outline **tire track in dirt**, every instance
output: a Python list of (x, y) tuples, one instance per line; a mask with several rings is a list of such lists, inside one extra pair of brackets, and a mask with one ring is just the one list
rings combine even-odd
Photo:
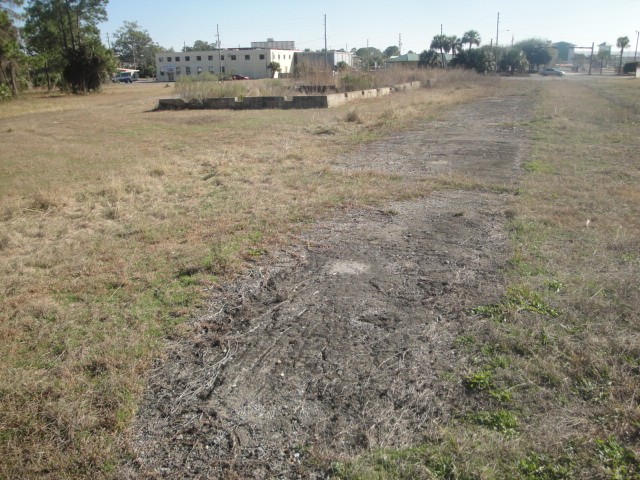
[[(393, 203), (383, 210), (361, 209), (319, 224), (294, 246), (213, 297), (209, 313), (196, 321), (192, 338), (171, 344), (168, 357), (153, 373), (132, 437), (137, 457), (124, 473), (131, 478), (323, 478), (323, 472), (314, 470), (312, 459), (344, 457), (370, 448), (412, 445), (450, 418), (460, 401), (462, 387), (444, 379), (453, 364), (466, 361), (453, 347), (455, 339), (473, 328), (469, 308), (496, 300), (503, 290), (502, 270), (508, 255), (504, 214), (510, 193), (488, 190), (443, 190), (420, 200)], [(336, 159), (336, 169), (372, 169), (402, 175), (460, 174), (494, 186), (512, 187), (517, 181), (520, 159), (526, 150), (522, 132), (512, 126), (527, 116), (529, 98), (502, 93), (499, 97), (485, 99), (458, 108), (443, 121), (418, 123), (414, 129), (368, 145), (356, 154)]]

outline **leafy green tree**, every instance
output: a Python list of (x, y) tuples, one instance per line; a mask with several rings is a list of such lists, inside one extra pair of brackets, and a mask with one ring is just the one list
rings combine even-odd
[(441, 55), (441, 64), (443, 67), (446, 66), (445, 56), (445, 52), (448, 53), (451, 49), (451, 41), (449, 36), (442, 34), (433, 37), (432, 41), (430, 45), (431, 50), (439, 50)]
[(274, 78), (277, 72), (281, 72), (281, 66), (278, 62), (272, 61), (267, 65), (267, 69), (271, 71), (271, 77)]
[(182, 52), (199, 51), (211, 51), (217, 49), (217, 45), (214, 43), (209, 43), (205, 41), (201, 40), (196, 40), (192, 46), (187, 46), (183, 47)]
[(535, 66), (535, 70), (538, 70), (540, 66), (547, 65), (553, 60), (553, 55), (554, 53), (548, 41), (536, 38), (532, 38), (516, 43), (514, 47), (523, 51), (530, 66), (531, 67)]
[[(21, 51), (19, 42), (18, 29), (14, 26), (8, 9), (2, 8), (0, 10), (0, 100), (17, 95), (20, 88), (20, 80), (19, 82), (21, 68), (24, 63), (24, 56)], [(0, 7), (4, 7), (1, 2)]]
[(424, 68), (434, 68), (442, 66), (441, 59), (439, 55), (436, 51), (432, 49), (433, 50), (425, 50), (419, 55), (419, 59), (418, 66)]
[(619, 72), (620, 76), (622, 73), (622, 64), (623, 52), (626, 47), (629, 46), (630, 42), (629, 38), (627, 36), (623, 36), (618, 38), (616, 44), (617, 47), (620, 48), (620, 55)]
[(371, 69), (375, 68), (380, 65), (384, 62), (384, 56), (382, 52), (378, 49), (373, 47), (367, 47), (361, 48), (356, 50), (356, 55), (361, 59), (362, 67), (366, 69)]
[(148, 32), (140, 27), (137, 22), (133, 22), (125, 21), (122, 27), (119, 28), (115, 34), (114, 51), (121, 65), (140, 70), (140, 76), (155, 76), (155, 54), (164, 50), (153, 41)]
[(473, 45), (479, 46), (481, 41), (481, 36), (477, 31), (473, 30), (469, 30), (463, 34), (463, 36), (461, 40), (462, 44), (469, 44), (469, 49), (470, 51)]
[(400, 51), (398, 47), (394, 45), (387, 47), (383, 52), (383, 53), (386, 58), (389, 58), (400, 55)]
[(502, 54), (499, 63), (499, 70), (503, 72), (517, 73), (521, 73), (529, 68), (529, 63), (524, 52), (518, 48), (511, 48)]
[(106, 5), (108, 0), (32, 0), (25, 11), (26, 17), (23, 31), (31, 55), (43, 56), (46, 62), (55, 73), (60, 73), (62, 78), (62, 88), (68, 89), (77, 94), (100, 89), (102, 83), (110, 74), (114, 66), (114, 58), (101, 43), (97, 25), (106, 20)]

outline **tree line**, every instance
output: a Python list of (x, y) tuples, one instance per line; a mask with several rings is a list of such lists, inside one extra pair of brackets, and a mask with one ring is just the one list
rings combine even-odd
[[(0, 0), (0, 100), (14, 96), (21, 90), (33, 86), (55, 88), (76, 93), (84, 93), (97, 90), (120, 67), (138, 70), (143, 77), (155, 77), (155, 54), (167, 50), (154, 42), (149, 33), (134, 21), (125, 21), (104, 46), (97, 26), (107, 18), (106, 7), (108, 0), (28, 0), (21, 15), (16, 12), (25, 0)], [(429, 47), (419, 54), (418, 66), (434, 68), (463, 68), (485, 73), (492, 71), (517, 73), (536, 69), (553, 61), (555, 52), (546, 40), (531, 38), (506, 48), (493, 45), (481, 45), (482, 39), (477, 31), (469, 30), (460, 37), (442, 34), (434, 36)], [(367, 47), (350, 49), (360, 60), (363, 69), (380, 68), (391, 58), (400, 54), (398, 46), (390, 46), (383, 50)], [(197, 39), (192, 46), (183, 45), (183, 52), (216, 50), (217, 44)], [(629, 37), (619, 37), (617, 44), (622, 53), (629, 44)], [(23, 20), (23, 26), (20, 30), (16, 25), (19, 19)], [(278, 65), (271, 65), (271, 70), (276, 72)]]

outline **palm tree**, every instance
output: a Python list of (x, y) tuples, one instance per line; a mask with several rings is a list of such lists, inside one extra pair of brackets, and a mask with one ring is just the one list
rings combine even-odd
[(462, 50), (462, 46), (463, 44), (461, 39), (454, 35), (454, 36), (449, 37), (449, 43), (452, 56), (454, 56), (459, 52)]
[(274, 61), (272, 61), (267, 65), (267, 69), (272, 71), (271, 72), (271, 77), (275, 79), (276, 72), (281, 72), (281, 67), (279, 63)]
[(433, 37), (430, 48), (434, 50), (439, 50), (441, 54), (442, 64), (444, 68), (445, 65), (445, 60), (444, 51), (449, 52), (451, 48), (450, 41), (450, 37), (444, 34), (440, 34)]
[(629, 46), (630, 42), (629, 38), (626, 36), (622, 37), (619, 37), (617, 40), (616, 46), (621, 49), (620, 52), (619, 74), (620, 76), (622, 73), (622, 64), (623, 52), (626, 47)]
[(473, 30), (468, 30), (470, 31), (465, 32), (461, 40), (463, 44), (469, 44), (469, 50), (471, 49), (472, 45), (474, 45), (479, 46), (479, 45), (481, 41), (481, 37), (479, 33), (477, 31)]

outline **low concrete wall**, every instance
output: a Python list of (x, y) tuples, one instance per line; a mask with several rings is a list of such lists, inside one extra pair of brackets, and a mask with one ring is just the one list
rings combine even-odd
[[(201, 109), (304, 109), (337, 107), (353, 101), (390, 95), (394, 92), (405, 92), (418, 89), (422, 87), (420, 80), (390, 87), (324, 95), (313, 95), (286, 97), (280, 96), (250, 97), (209, 98), (202, 100), (194, 100), (187, 102), (181, 99), (159, 99), (158, 110)], [(435, 84), (435, 80), (428, 80), (425, 86), (431, 87)]]

